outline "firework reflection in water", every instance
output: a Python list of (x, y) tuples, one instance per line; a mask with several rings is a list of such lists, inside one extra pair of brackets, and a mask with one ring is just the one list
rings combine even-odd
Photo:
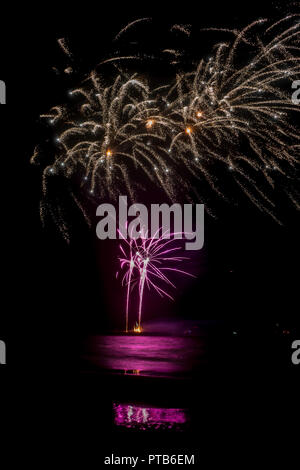
[(130, 429), (149, 430), (153, 429), (158, 430), (162, 430), (166, 429), (179, 431), (184, 429), (188, 422), (187, 410), (179, 408), (159, 408), (147, 406), (140, 406), (133, 404), (129, 404), (113, 403), (114, 417), (114, 421), (115, 425)]

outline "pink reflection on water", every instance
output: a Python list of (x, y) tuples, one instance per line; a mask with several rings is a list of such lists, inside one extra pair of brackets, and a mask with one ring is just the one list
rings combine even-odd
[(132, 404), (113, 403), (114, 415), (114, 422), (116, 426), (121, 426), (130, 429), (149, 430), (153, 429), (158, 430), (170, 429), (179, 431), (184, 429), (188, 421), (186, 410), (179, 408), (159, 408), (147, 406), (139, 406)]
[(201, 338), (183, 337), (154, 336), (140, 335), (136, 336), (108, 335), (106, 336), (96, 337), (89, 344), (90, 351), (87, 357), (99, 367), (112, 372), (122, 373), (128, 375), (171, 376), (191, 373), (191, 371), (196, 370), (205, 358), (205, 344)]

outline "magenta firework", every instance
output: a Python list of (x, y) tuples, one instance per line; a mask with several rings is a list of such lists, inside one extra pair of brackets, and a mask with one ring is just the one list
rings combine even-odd
[(168, 291), (168, 287), (172, 289), (176, 288), (175, 283), (170, 279), (170, 275), (175, 274), (184, 275), (194, 277), (193, 275), (181, 268), (182, 263), (190, 258), (178, 254), (181, 249), (177, 236), (182, 238), (183, 234), (164, 232), (160, 231), (149, 238), (148, 232), (141, 231), (141, 236), (136, 239), (124, 240), (120, 246), (121, 254), (119, 258), (121, 268), (124, 272), (122, 279), (122, 285), (126, 286), (126, 292), (125, 329), (128, 333), (128, 327), (130, 303), (130, 293), (136, 286), (138, 290), (138, 313), (136, 322), (133, 331), (138, 333), (142, 332), (142, 328), (141, 324), (145, 287), (158, 293), (161, 297), (165, 296), (173, 300), (172, 296)]

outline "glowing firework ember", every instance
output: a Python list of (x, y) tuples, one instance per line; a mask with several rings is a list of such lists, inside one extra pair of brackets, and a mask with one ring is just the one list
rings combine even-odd
[[(54, 175), (61, 175), (76, 184), (71, 195), (88, 220), (86, 199), (114, 199), (119, 193), (126, 194), (134, 201), (144, 183), (159, 186), (172, 201), (175, 195), (199, 199), (206, 204), (206, 210), (213, 210), (213, 200), (207, 201), (207, 190), (213, 191), (218, 197), (236, 204), (238, 189), (260, 209), (278, 220), (278, 215), (274, 200), (276, 189), (296, 207), (300, 208), (297, 190), (297, 172), (299, 168), (299, 128), (290, 122), (296, 122), (300, 108), (291, 101), (291, 83), (299, 77), (300, 67), (299, 49), (300, 23), (294, 21), (298, 15), (290, 15), (270, 25), (266, 20), (257, 20), (240, 31), (207, 29), (207, 35), (213, 31), (227, 35), (224, 42), (216, 44), (210, 58), (204, 58), (188, 72), (178, 72), (172, 82), (153, 89), (151, 82), (134, 75), (130, 77), (121, 68), (123, 63), (136, 57), (114, 57), (102, 62), (116, 64), (120, 73), (108, 86), (99, 71), (93, 71), (83, 85), (71, 91), (69, 104), (55, 107), (44, 116), (56, 130), (57, 136), (53, 163), (43, 168), (43, 189), (42, 214), (48, 209), (67, 238), (60, 207), (49, 202), (49, 184)], [(137, 24), (148, 19), (132, 22), (117, 35), (116, 40)], [(44, 151), (37, 147), (32, 158), (33, 162), (40, 162)], [(149, 269), (142, 261), (140, 290), (144, 289), (143, 272)], [(190, 30), (177, 25), (170, 31), (180, 31), (189, 36)], [(196, 179), (201, 181), (200, 192), (192, 182)]]
[(149, 238), (146, 233), (141, 233), (141, 237), (137, 239), (124, 240), (123, 245), (120, 245), (121, 255), (119, 258), (121, 269), (125, 270), (122, 280), (122, 284), (126, 286), (126, 332), (128, 332), (128, 322), (130, 298), (131, 289), (136, 285), (138, 286), (138, 320), (133, 329), (137, 334), (142, 332), (141, 324), (145, 286), (150, 290), (156, 291), (161, 297), (165, 296), (173, 300), (173, 298), (162, 286), (166, 285), (175, 289), (175, 285), (169, 278), (169, 274), (175, 273), (192, 277), (193, 275), (177, 267), (180, 264), (189, 257), (178, 256), (178, 251), (182, 249), (178, 245), (178, 241), (175, 237), (180, 234), (172, 233), (173, 234), (162, 233), (158, 238), (158, 233)]

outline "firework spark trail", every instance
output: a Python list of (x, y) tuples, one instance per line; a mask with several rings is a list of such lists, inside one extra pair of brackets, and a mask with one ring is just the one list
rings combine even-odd
[(170, 31), (179, 31), (184, 34), (188, 36), (190, 35), (191, 29), (191, 25), (184, 25), (176, 24), (171, 27)]
[(80, 171), (84, 172), (83, 182), (88, 180), (90, 185), (90, 194), (94, 194), (96, 187), (101, 198), (119, 195), (121, 187), (134, 200), (134, 188), (128, 174), (129, 169), (140, 168), (152, 182), (156, 178), (160, 184), (164, 185), (167, 192), (171, 195), (171, 184), (158, 173), (152, 172), (155, 165), (162, 167), (166, 162), (150, 143), (155, 142), (158, 146), (164, 139), (163, 131), (170, 125), (166, 117), (160, 115), (158, 106), (155, 100), (151, 98), (148, 86), (134, 76), (125, 81), (119, 75), (112, 86), (100, 89), (95, 77), (91, 77), (95, 87), (88, 91), (82, 88), (72, 90), (71, 95), (82, 99), (79, 112), (83, 119), (70, 119), (70, 111), (57, 107), (53, 109), (55, 114), (46, 115), (50, 120), (51, 124), (68, 119), (66, 128), (57, 139), (61, 152), (54, 165), (46, 169), (51, 174), (60, 166), (69, 171)]
[(122, 283), (126, 282), (127, 286), (126, 299), (126, 318), (125, 331), (128, 332), (128, 326), (129, 310), (130, 290), (131, 286), (133, 269), (134, 269), (135, 265), (134, 257), (132, 253), (132, 245), (133, 244), (129, 243), (129, 257), (128, 261), (126, 258), (126, 254), (122, 246), (120, 244), (120, 249), (125, 258), (121, 259), (120, 258), (121, 268), (124, 268), (128, 262), (128, 269), (124, 275)]
[(134, 284), (138, 285), (138, 319), (136, 331), (141, 332), (141, 324), (145, 286), (151, 291), (153, 288), (161, 297), (165, 296), (173, 300), (173, 297), (163, 288), (159, 285), (166, 284), (174, 289), (176, 287), (166, 274), (166, 271), (192, 277), (195, 277), (186, 271), (176, 268), (177, 264), (189, 259), (188, 257), (178, 256), (177, 253), (181, 246), (170, 247), (169, 245), (177, 241), (175, 237), (179, 235), (184, 236), (184, 233), (162, 233), (160, 229), (157, 233), (148, 238), (148, 233), (142, 230), (140, 238), (128, 240), (123, 237), (124, 245), (120, 244), (121, 256), (119, 259), (121, 269), (125, 270), (122, 280), (122, 284), (127, 286), (126, 301), (126, 333), (128, 330), (128, 319), (130, 296), (130, 291)]
[[(236, 204), (235, 188), (240, 190), (253, 204), (277, 220), (279, 216), (274, 200), (278, 178), (281, 177), (280, 190), (295, 207), (299, 207), (298, 193), (295, 187), (299, 168), (299, 126), (290, 124), (292, 119), (296, 121), (300, 108), (291, 101), (291, 81), (296, 79), (300, 72), (300, 23), (295, 21), (294, 14), (268, 25), (266, 20), (257, 20), (240, 31), (218, 30), (234, 37), (216, 45), (209, 59), (203, 58), (193, 70), (185, 73), (179, 72), (173, 83), (154, 88), (143, 78), (123, 72), (107, 87), (100, 72), (94, 71), (81, 87), (70, 92), (71, 104), (57, 106), (44, 116), (57, 131), (56, 148), (53, 163), (43, 169), (43, 187), (44, 199), (48, 198), (49, 181), (57, 174), (77, 182), (77, 206), (84, 210), (86, 198), (113, 199), (124, 193), (134, 202), (145, 181), (164, 190), (170, 200), (180, 196), (201, 199), (207, 210), (212, 209), (206, 200), (208, 188), (220, 198)], [(32, 158), (33, 163), (42, 162), (43, 151), (38, 145)], [(201, 181), (201, 194), (195, 189), (194, 178)], [(121, 65), (126, 57), (108, 59)], [(59, 218), (58, 210), (52, 207), (51, 214)], [(43, 207), (50, 205), (44, 201)], [(135, 21), (129, 27), (139, 23)]]
[(140, 262), (141, 266), (140, 267), (140, 272), (139, 293), (139, 300), (138, 321), (138, 328), (141, 329), (141, 319), (142, 313), (143, 297), (144, 291), (145, 281), (147, 278), (147, 266), (149, 262), (148, 258), (141, 261)]
[(147, 22), (151, 20), (151, 18), (148, 18), (147, 17), (143, 18), (137, 19), (126, 25), (116, 36), (114, 40), (115, 41), (117, 41), (120, 37), (134, 26), (142, 22)]
[[(254, 177), (260, 173), (270, 187), (274, 187), (274, 179), (268, 170), (271, 168), (291, 179), (300, 157), (294, 145), (299, 139), (299, 130), (290, 124), (287, 116), (290, 111), (299, 112), (299, 108), (293, 105), (289, 94), (281, 90), (280, 80), (295, 76), (300, 72), (300, 58), (291, 56), (290, 49), (300, 50), (298, 46), (300, 38), (299, 24), (293, 25), (282, 33), (268, 41), (264, 46), (259, 39), (257, 46), (257, 52), (245, 66), (235, 67), (234, 60), (240, 46), (254, 27), (265, 21), (259, 20), (250, 25), (238, 34), (231, 48), (225, 42), (217, 46), (215, 54), (207, 62), (201, 61), (196, 71), (188, 74), (179, 75), (175, 84), (170, 90), (168, 98), (172, 101), (169, 118), (175, 118), (178, 130), (171, 143), (171, 149), (186, 163), (186, 167), (195, 177), (201, 175), (220, 196), (225, 193), (215, 173), (207, 170), (207, 162), (213, 162), (227, 165), (237, 183), (254, 204), (275, 217), (272, 210), (274, 206), (267, 192), (259, 184), (259, 179)], [(247, 141), (247, 149), (243, 151), (241, 144), (241, 138)]]
[(72, 54), (68, 45), (66, 38), (61, 38), (57, 40), (57, 41), (59, 45), (63, 51), (68, 57), (72, 58)]

